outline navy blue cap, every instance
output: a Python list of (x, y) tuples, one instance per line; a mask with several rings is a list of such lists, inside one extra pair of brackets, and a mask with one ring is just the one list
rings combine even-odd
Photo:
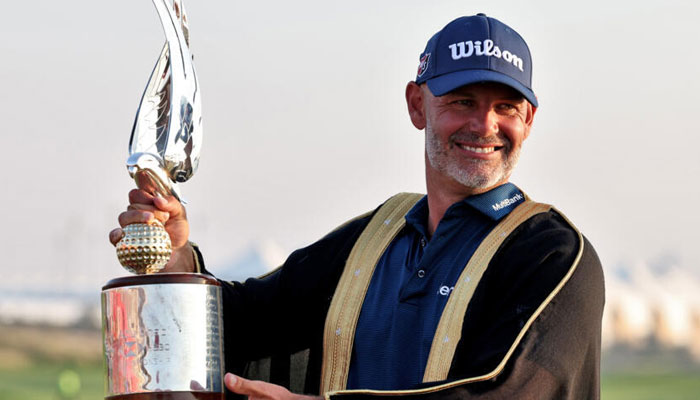
[(429, 40), (423, 53), (421, 53), (416, 83), (421, 84), (425, 82), (434, 96), (441, 96), (464, 85), (480, 82), (495, 82), (507, 85), (518, 91), (534, 106), (538, 106), (537, 98), (532, 90), (532, 63), (529, 48), (521, 36), (514, 30), (496, 19), (481, 14), (457, 18), (448, 24)]

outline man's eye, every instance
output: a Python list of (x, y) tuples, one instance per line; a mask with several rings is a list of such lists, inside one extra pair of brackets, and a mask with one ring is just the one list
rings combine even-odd
[(474, 103), (474, 101), (472, 100), (466, 99), (462, 99), (460, 100), (456, 100), (455, 103), (462, 105), (468, 106), (472, 106)]
[(517, 106), (507, 103), (503, 103), (498, 105), (498, 109), (499, 109), (505, 112), (514, 112), (518, 110)]

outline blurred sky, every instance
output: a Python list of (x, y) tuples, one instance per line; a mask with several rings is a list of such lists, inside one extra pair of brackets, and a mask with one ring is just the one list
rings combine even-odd
[[(483, 12), (513, 26), (529, 43), (534, 61), (534, 87), (541, 104), (513, 180), (536, 200), (552, 203), (565, 212), (594, 244), (605, 266), (670, 255), (689, 268), (700, 272), (698, 190), (700, 133), (698, 123), (700, 4), (688, 1), (435, 1), (235, 1), (187, 0), (192, 46), (203, 94), (204, 141), (201, 165), (193, 179), (182, 186), (192, 226), (192, 239), (200, 244), (213, 271), (256, 242), (275, 241), (288, 251), (309, 243), (345, 220), (370, 209), (398, 191), (424, 191), (422, 134), (409, 123), (403, 97), (405, 83), (414, 78), (419, 56), (428, 38), (454, 17)], [(124, 275), (107, 238), (133, 184), (125, 169), (128, 139), (140, 96), (165, 39), (152, 1), (37, 1), (8, 3), (0, 30), (0, 102), (4, 164), (0, 210), (3, 276), (0, 290), (84, 290), (98, 287), (112, 277)]]

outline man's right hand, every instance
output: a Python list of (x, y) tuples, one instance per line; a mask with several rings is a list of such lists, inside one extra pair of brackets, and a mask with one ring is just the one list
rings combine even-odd
[(161, 272), (195, 272), (194, 252), (188, 241), (189, 233), (189, 227), (184, 206), (172, 195), (165, 197), (154, 195), (140, 189), (134, 189), (129, 194), (129, 205), (126, 211), (121, 213), (118, 218), (121, 228), (116, 228), (109, 233), (109, 240), (115, 246), (123, 236), (123, 227), (135, 223), (147, 223), (158, 220), (164, 224), (166, 230), (170, 236), (172, 251), (171, 259)]

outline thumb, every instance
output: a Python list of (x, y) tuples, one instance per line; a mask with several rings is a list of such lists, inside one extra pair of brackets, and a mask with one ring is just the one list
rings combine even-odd
[(246, 383), (247, 380), (231, 373), (226, 373), (224, 380), (226, 387), (233, 392), (239, 394), (250, 395), (250, 389)]
[(281, 400), (290, 398), (285, 395), (289, 394), (288, 390), (280, 386), (266, 382), (246, 379), (231, 373), (227, 373), (224, 380), (227, 388), (235, 393), (245, 395), (251, 398), (261, 398)]
[(286, 400), (323, 400), (323, 397), (315, 397), (304, 395), (293, 394), (287, 389), (281, 386), (266, 382), (246, 379), (227, 372), (224, 379), (226, 387), (234, 393), (245, 395), (250, 399)]
[(161, 210), (169, 213), (172, 217), (176, 217), (182, 213), (184, 209), (184, 207), (178, 199), (174, 196), (170, 196), (164, 197), (160, 195), (155, 195), (153, 198), (153, 203), (155, 207)]

